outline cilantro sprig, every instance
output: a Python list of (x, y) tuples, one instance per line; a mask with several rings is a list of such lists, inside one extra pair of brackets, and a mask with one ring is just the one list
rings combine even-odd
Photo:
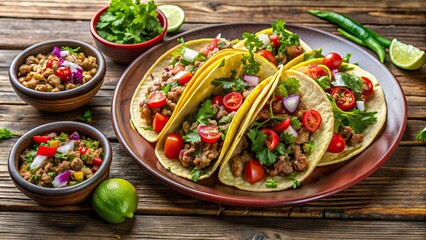
[(242, 59), (241, 61), (243, 62), (244, 68), (244, 73), (252, 75), (256, 75), (260, 70), (261, 62), (256, 61), (254, 57), (254, 52), (255, 52), (263, 46), (263, 42), (259, 40), (259, 39), (255, 34), (247, 32), (246, 32), (241, 36), (246, 39), (245, 46), (245, 48), (249, 51), (249, 55), (245, 55)]
[(298, 35), (294, 33), (290, 33), (285, 30), (285, 21), (279, 19), (274, 23), (272, 24), (272, 28), (274, 33), (279, 35), (280, 37), (279, 38), (280, 46), (278, 50), (278, 53), (285, 54), (287, 53), (287, 46), (296, 46), (300, 43)]
[(229, 77), (219, 78), (212, 81), (212, 84), (217, 87), (221, 87), (223, 88), (225, 92), (235, 92), (243, 90), (247, 88), (248, 84), (241, 78), (237, 76), (237, 72), (235, 70), (231, 70), (231, 74)]
[(80, 120), (84, 122), (91, 123), (92, 121), (92, 116), (93, 112), (89, 110), (85, 111), (79, 118), (79, 120)]
[(301, 93), (300, 92), (299, 90), (300, 86), (299, 80), (293, 77), (290, 77), (281, 82), (280, 82), (275, 91), (275, 94), (280, 96), (282, 97), (286, 97), (289, 95)]
[(426, 141), (426, 127), (418, 133), (415, 138), (417, 140), (422, 141)]
[(0, 140), (12, 138), (14, 135), (9, 129), (5, 128), (0, 128)]
[(157, 7), (153, 0), (151, 0), (145, 4), (140, 2), (140, 0), (132, 1), (134, 0), (111, 0), (108, 10), (101, 15), (97, 24), (96, 27), (98, 34), (103, 38), (111, 42), (122, 44), (131, 44), (143, 42), (153, 38), (161, 33), (163, 29), (155, 11)]

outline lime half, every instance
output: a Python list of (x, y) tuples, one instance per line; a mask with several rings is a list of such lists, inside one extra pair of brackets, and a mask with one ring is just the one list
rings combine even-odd
[(411, 45), (401, 42), (396, 39), (393, 39), (389, 49), (390, 59), (393, 64), (403, 69), (410, 70), (415, 70), (421, 68), (426, 62), (426, 56), (425, 52)]
[(168, 27), (167, 32), (171, 33), (175, 32), (180, 29), (180, 28), (184, 22), (185, 18), (185, 14), (183, 10), (179, 7), (174, 5), (162, 5), (157, 7), (165, 14), (168, 22)]

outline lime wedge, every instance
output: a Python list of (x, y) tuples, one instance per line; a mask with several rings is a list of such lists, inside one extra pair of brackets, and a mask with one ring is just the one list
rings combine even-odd
[(180, 29), (180, 28), (184, 22), (185, 18), (185, 14), (183, 10), (179, 7), (174, 5), (162, 5), (157, 7), (165, 14), (168, 22), (168, 27), (167, 32), (171, 33), (175, 32)]
[(425, 52), (411, 45), (401, 42), (396, 39), (393, 39), (390, 46), (389, 51), (390, 55), (390, 59), (393, 64), (403, 69), (410, 70), (415, 70), (421, 68), (426, 62), (426, 56)]

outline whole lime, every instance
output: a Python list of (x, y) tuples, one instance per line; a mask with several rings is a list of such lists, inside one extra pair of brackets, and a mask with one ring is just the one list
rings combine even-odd
[(95, 190), (92, 195), (92, 206), (97, 214), (102, 218), (108, 222), (116, 224), (123, 222), (127, 218), (133, 218), (133, 215), (137, 208), (138, 202), (138, 195), (136, 190), (134, 186), (128, 181), (124, 179), (118, 178), (112, 178), (106, 180), (99, 184)]

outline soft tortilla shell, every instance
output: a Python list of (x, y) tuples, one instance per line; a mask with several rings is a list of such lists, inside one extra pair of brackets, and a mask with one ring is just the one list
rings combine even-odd
[[(188, 168), (182, 166), (179, 160), (167, 158), (164, 154), (164, 146), (167, 135), (174, 132), (179, 129), (186, 117), (197, 110), (198, 105), (205, 99), (214, 94), (222, 94), (222, 87), (215, 87), (210, 83), (215, 79), (229, 76), (232, 69), (242, 70), (242, 64), (241, 60), (244, 55), (249, 53), (237, 53), (218, 60), (221, 64), (224, 60), (224, 65), (217, 65), (203, 80), (199, 82), (197, 89), (192, 92), (191, 97), (187, 100), (179, 113), (164, 134), (157, 143), (155, 150), (155, 154), (162, 165), (171, 172), (179, 176), (190, 180), (192, 177)], [(207, 178), (215, 172), (232, 142), (240, 124), (244, 120), (247, 113), (256, 102), (258, 98), (262, 97), (269, 92), (270, 84), (272, 80), (271, 76), (276, 72), (277, 68), (262, 57), (255, 55), (255, 58), (262, 63), (261, 69), (258, 75), (260, 82), (258, 86), (251, 92), (237, 112), (229, 127), (220, 155), (217, 160), (206, 169), (204, 174), (200, 176), (199, 180)]]
[(279, 72), (275, 79), (270, 91), (256, 107), (252, 119), (247, 119), (243, 122), (242, 127), (238, 132), (233, 143), (225, 157), (219, 171), (219, 178), (222, 183), (244, 190), (258, 192), (262, 192), (279, 191), (293, 187), (293, 181), (287, 177), (276, 176), (272, 178), (278, 183), (276, 188), (267, 188), (265, 185), (266, 179), (253, 184), (245, 180), (243, 176), (235, 177), (232, 173), (229, 162), (232, 158), (243, 136), (246, 132), (258, 113), (273, 93), (278, 82), (286, 79), (292, 77), (299, 79), (300, 83), (301, 101), (305, 103), (308, 109), (315, 109), (322, 115), (322, 122), (320, 128), (312, 134), (310, 140), (314, 142), (314, 152), (307, 156), (309, 163), (308, 169), (294, 176), (300, 183), (309, 176), (317, 165), (325, 152), (332, 137), (333, 131), (333, 125), (334, 121), (332, 107), (324, 92), (313, 80), (298, 72), (292, 70)]

